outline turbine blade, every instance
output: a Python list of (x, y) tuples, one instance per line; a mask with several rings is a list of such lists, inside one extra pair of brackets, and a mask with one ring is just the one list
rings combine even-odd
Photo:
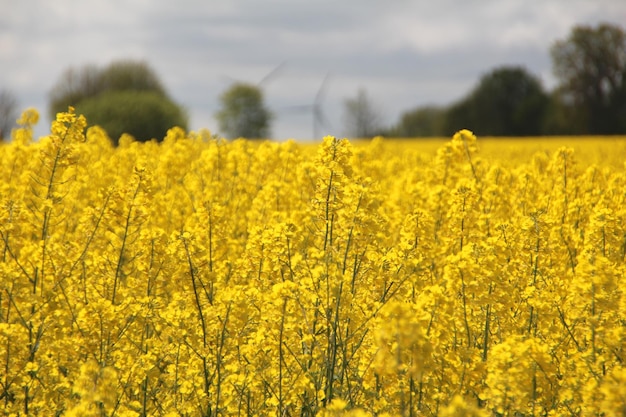
[(268, 82), (280, 72), (286, 63), (286, 61), (283, 61), (277, 66), (262, 78), (258, 83), (259, 86), (263, 85), (263, 84)]

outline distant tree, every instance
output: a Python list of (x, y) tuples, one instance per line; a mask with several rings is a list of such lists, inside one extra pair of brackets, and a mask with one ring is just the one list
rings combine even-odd
[(387, 134), (390, 136), (411, 138), (420, 137), (435, 137), (444, 135), (443, 126), (445, 114), (445, 109), (440, 107), (432, 106), (424, 106), (403, 113), (398, 124)]
[(346, 126), (346, 132), (348, 136), (355, 138), (369, 138), (381, 134), (382, 130), (380, 113), (374, 106), (370, 100), (365, 89), (358, 89), (356, 97), (346, 99), (344, 102), (344, 118)]
[(549, 94), (549, 102), (545, 113), (543, 131), (543, 135), (578, 135), (583, 134), (588, 131), (586, 120), (580, 116), (580, 111), (575, 105), (569, 95), (564, 93), (559, 87)]
[(539, 80), (521, 67), (501, 67), (492, 71), (481, 78), (477, 87), (462, 101), (451, 106), (446, 117), (446, 134), (450, 135), (462, 128), (469, 128), (481, 135), (500, 136), (517, 136), (540, 135), (544, 124), (544, 116), (549, 100)]
[(345, 100), (344, 115), (347, 131), (347, 135), (354, 138), (366, 138), (378, 135), (382, 132), (381, 121), (381, 117), (379, 112), (371, 102), (365, 89), (359, 89), (356, 97)]
[(49, 103), (48, 108), (50, 117), (54, 120), (57, 113), (67, 111), (68, 106), (75, 106), (83, 100), (98, 95), (103, 91), (102, 72), (96, 65), (86, 65), (80, 68), (67, 68), (53, 87), (49, 95)]
[(462, 129), (469, 129), (478, 132), (477, 127), (478, 124), (474, 106), (470, 96), (468, 96), (452, 104), (446, 109), (443, 124), (444, 136), (451, 136), (458, 131)]
[(87, 117), (89, 124), (98, 124), (105, 129), (113, 141), (117, 142), (121, 133), (129, 133), (140, 141), (155, 139), (162, 140), (168, 129), (174, 126), (187, 127), (187, 117), (185, 111), (171, 100), (156, 73), (144, 61), (122, 60), (113, 62), (106, 67), (101, 69), (90, 64), (78, 69), (70, 68), (66, 70), (51, 91), (49, 106), (50, 116), (54, 118), (56, 113), (67, 110), (68, 106), (73, 106)]
[(571, 100), (576, 109), (576, 118), (584, 120), (587, 128), (585, 133), (594, 134), (613, 134), (626, 132), (626, 34), (621, 27), (604, 23), (595, 27), (585, 26), (575, 26), (567, 39), (558, 41), (552, 46), (551, 51), (554, 72), (559, 81), (559, 88), (562, 92), (565, 100)]
[(108, 91), (82, 101), (76, 107), (77, 112), (85, 115), (90, 125), (100, 125), (116, 145), (122, 133), (127, 133), (133, 136), (137, 141), (147, 141), (153, 139), (161, 141), (169, 128), (176, 126), (187, 129), (187, 116), (181, 107), (154, 91), (141, 91), (127, 90), (125, 91)]
[(159, 78), (146, 62), (142, 61), (124, 60), (113, 62), (103, 69), (100, 75), (102, 87), (103, 91), (152, 91), (164, 97), (168, 97), (166, 91)]
[(0, 91), (0, 141), (10, 137), (12, 128), (16, 125), (17, 118), (19, 117), (18, 112), (18, 102), (15, 96), (8, 90), (5, 89)]
[(262, 90), (257, 86), (245, 83), (235, 83), (220, 96), (221, 108), (216, 114), (220, 129), (225, 136), (233, 139), (241, 137), (251, 139), (269, 138), (270, 134), (272, 114), (265, 105)]

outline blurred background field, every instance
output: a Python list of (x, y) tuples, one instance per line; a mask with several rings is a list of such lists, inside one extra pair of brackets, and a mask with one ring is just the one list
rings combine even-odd
[[(477, 137), (478, 157), (499, 161), (515, 161), (516, 164), (524, 160), (529, 160), (537, 153), (544, 153), (550, 156), (561, 147), (568, 147), (574, 149), (576, 160), (587, 165), (594, 164), (619, 168), (623, 168), (626, 161), (626, 136), (560, 136), (556, 137), (528, 137), (512, 138), (490, 137)], [(422, 153), (428, 158), (436, 155), (437, 150), (451, 139), (442, 137), (422, 140), (416, 140), (412, 138), (397, 138), (383, 139), (384, 145), (399, 152), (416, 151)], [(371, 140), (356, 139), (350, 141), (356, 146), (366, 146)]]

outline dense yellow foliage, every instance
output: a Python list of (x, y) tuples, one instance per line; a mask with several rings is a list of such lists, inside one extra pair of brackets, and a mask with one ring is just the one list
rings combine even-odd
[(22, 126), (0, 150), (0, 403), (2, 414), (52, 416), (264, 416), (390, 416), (591, 415), (622, 416), (626, 414), (626, 298), (624, 288), (626, 245), (626, 174), (623, 154), (604, 150), (610, 161), (592, 163), (594, 142), (585, 142), (580, 152), (565, 147), (518, 157), (515, 152), (482, 154), (481, 143), (467, 130), (428, 153), (414, 143), (379, 140), (355, 144), (328, 136), (318, 145), (218, 140), (207, 134), (172, 129), (163, 142), (138, 143), (125, 136), (114, 149), (103, 131), (94, 126), (85, 132), (86, 120), (72, 113), (59, 114), (48, 136), (33, 142), (32, 129), (38, 115), (30, 110), (21, 119)]

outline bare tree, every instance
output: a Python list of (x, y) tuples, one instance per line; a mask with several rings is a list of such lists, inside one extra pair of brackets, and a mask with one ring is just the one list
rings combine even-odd
[(15, 127), (18, 116), (18, 102), (15, 96), (9, 91), (5, 89), (0, 91), (0, 141), (10, 137), (12, 128)]
[(348, 136), (356, 138), (365, 138), (375, 136), (381, 132), (381, 117), (379, 112), (371, 102), (365, 89), (359, 89), (356, 97), (345, 100), (345, 120)]
[(53, 120), (58, 112), (67, 111), (68, 106), (75, 106), (81, 101), (99, 94), (103, 90), (102, 83), (101, 71), (96, 65), (87, 65), (77, 68), (71, 67), (65, 70), (50, 92), (49, 107), (49, 115)]

